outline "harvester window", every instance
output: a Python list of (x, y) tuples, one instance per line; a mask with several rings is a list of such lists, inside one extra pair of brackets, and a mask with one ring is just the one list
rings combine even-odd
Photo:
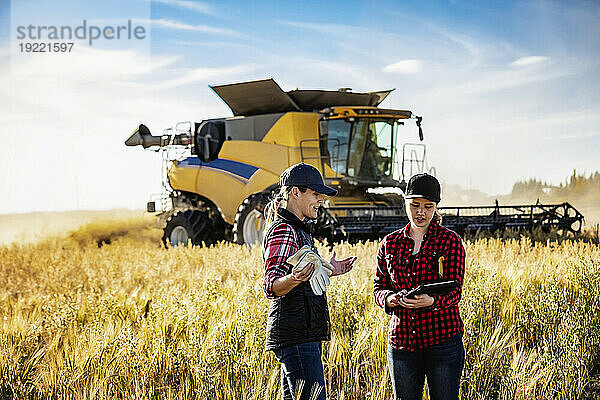
[(358, 120), (353, 131), (351, 149), (351, 163), (357, 173), (355, 176), (370, 180), (379, 180), (391, 177), (392, 173), (393, 146), (396, 130), (396, 126), (394, 122), (388, 121), (378, 121), (370, 119)]
[(328, 124), (327, 147), (329, 155), (329, 164), (334, 171), (338, 174), (343, 175), (347, 175), (348, 144), (350, 133), (351, 125), (352, 124), (344, 120), (330, 120)]
[(363, 156), (368, 142), (367, 139), (371, 137), (372, 133), (370, 129), (370, 125), (368, 120), (364, 119), (362, 120), (357, 120), (354, 124), (351, 136), (350, 152), (348, 166), (348, 175), (356, 177), (361, 175), (361, 169), (363, 162)]
[(325, 153), (324, 161), (339, 175), (370, 180), (379, 180), (393, 177), (393, 167), (394, 147), (398, 122), (394, 120), (378, 120), (371, 118), (358, 118), (350, 120), (336, 119), (325, 121), (321, 124), (321, 133), (326, 145), (323, 149)]
[(375, 155), (378, 173), (387, 176), (392, 176), (393, 172), (393, 162), (395, 155), (395, 147), (398, 124), (390, 121), (377, 121), (373, 123), (376, 133), (376, 150)]

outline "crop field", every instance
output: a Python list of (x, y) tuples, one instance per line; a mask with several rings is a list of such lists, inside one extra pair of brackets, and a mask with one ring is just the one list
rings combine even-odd
[[(160, 231), (143, 218), (90, 224), (64, 237), (51, 238), (27, 244), (0, 245), (0, 399), (278, 399), (279, 367), (271, 353), (264, 351), (267, 301), (261, 287), (263, 270), (258, 250), (225, 243), (209, 248), (161, 248)], [(466, 364), (461, 383), (461, 399), (600, 399), (600, 246), (582, 241), (545, 241), (532, 243), (526, 236), (514, 240), (485, 239), (465, 242), (468, 258), (461, 310), (465, 326)], [(330, 399), (390, 399), (391, 391), (385, 358), (388, 318), (373, 302), (371, 292), (377, 242), (353, 245), (343, 244), (336, 247), (339, 256), (358, 255), (356, 267), (350, 274), (333, 279), (328, 294), (333, 329), (332, 340), (324, 345), (324, 364)], [(326, 246), (321, 246), (321, 255), (330, 254)]]

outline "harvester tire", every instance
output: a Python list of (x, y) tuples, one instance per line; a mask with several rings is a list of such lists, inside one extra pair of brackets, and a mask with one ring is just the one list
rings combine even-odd
[(268, 196), (264, 194), (254, 194), (245, 199), (240, 206), (236, 215), (233, 227), (233, 242), (240, 244), (245, 244), (250, 247), (262, 243), (265, 221), (264, 209), (268, 202)]
[(163, 235), (162, 240), (165, 247), (174, 247), (182, 244), (186, 246), (190, 243), (193, 245), (207, 245), (213, 243), (212, 232), (212, 224), (206, 212), (198, 210), (188, 210), (178, 212), (170, 217), (167, 221), (163, 231)]

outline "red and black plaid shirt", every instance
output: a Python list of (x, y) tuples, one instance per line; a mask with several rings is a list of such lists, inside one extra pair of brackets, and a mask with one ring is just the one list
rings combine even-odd
[(290, 212), (284, 209), (278, 209), (278, 215), (289, 222), (281, 223), (265, 236), (263, 243), (262, 255), (265, 266), (265, 273), (263, 283), (263, 289), (268, 299), (274, 299), (278, 297), (273, 293), (272, 288), (273, 282), (277, 279), (291, 273), (293, 267), (287, 263), (287, 259), (297, 252), (304, 244), (309, 244), (314, 252), (318, 253), (314, 245), (312, 237), (304, 229), (296, 228), (304, 224), (294, 215)]
[[(414, 351), (439, 343), (445, 339), (463, 332), (463, 324), (459, 314), (458, 303), (461, 297), (465, 265), (465, 251), (460, 237), (454, 232), (433, 222), (429, 226), (418, 253), (411, 257), (415, 242), (407, 235), (411, 224), (387, 235), (380, 244), (377, 256), (377, 268), (374, 280), (374, 295), (376, 303), (392, 316), (389, 331), (389, 344), (396, 349)], [(432, 295), (434, 302), (432, 306), (423, 308), (411, 309), (398, 306), (391, 309), (386, 306), (385, 299), (391, 294), (405, 289), (409, 290), (419, 285), (437, 282), (455, 280), (460, 286), (445, 295)]]

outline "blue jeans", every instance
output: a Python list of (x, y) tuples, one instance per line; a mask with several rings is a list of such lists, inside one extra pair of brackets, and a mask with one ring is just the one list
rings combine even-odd
[(398, 350), (389, 345), (387, 356), (392, 385), (395, 399), (408, 400), (422, 400), (425, 376), (427, 376), (430, 400), (457, 400), (459, 395), (459, 386), (464, 364), (465, 352), (462, 340), (462, 334), (458, 334), (440, 343), (427, 348), (416, 351)]
[[(321, 358), (322, 348), (321, 342), (311, 342), (289, 346), (273, 350), (277, 359), (281, 364), (281, 374), (282, 394), (284, 400), (308, 399), (325, 400), (326, 396), (324, 373), (323, 366)], [(321, 389), (318, 397), (312, 397), (310, 392)], [(300, 398), (298, 395), (300, 381), (304, 382)]]

